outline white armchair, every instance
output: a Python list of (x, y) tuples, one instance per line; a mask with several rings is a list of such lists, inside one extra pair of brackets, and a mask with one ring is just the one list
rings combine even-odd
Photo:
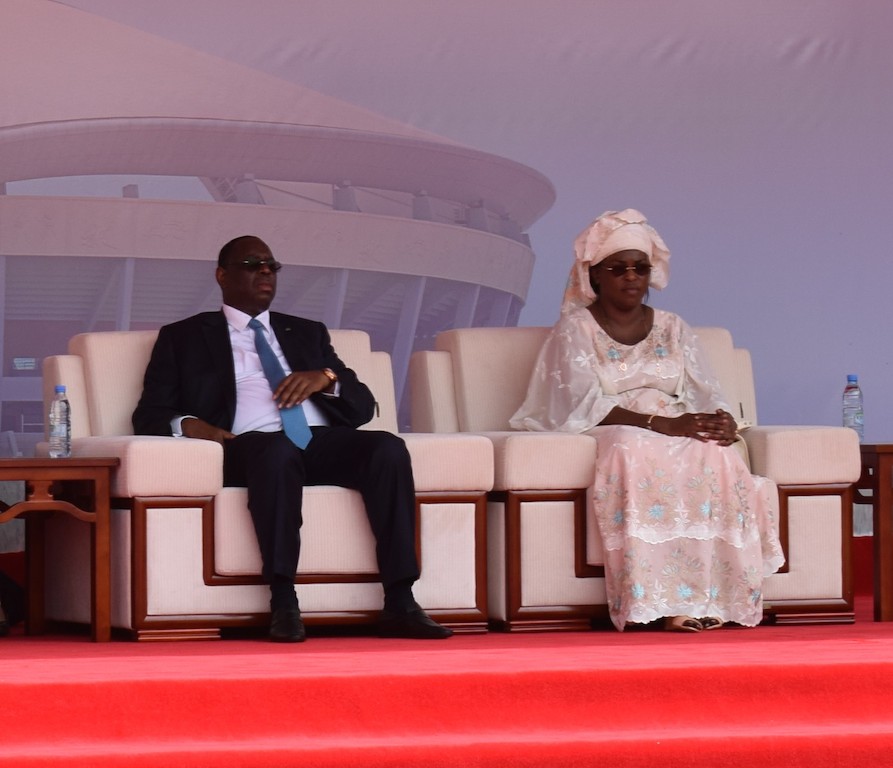
[[(156, 336), (156, 331), (83, 333), (71, 339), (68, 354), (47, 358), (44, 364), (44, 398), (49, 399), (57, 382), (66, 385), (72, 410), (72, 451), (75, 456), (118, 456), (121, 461), (112, 486), (112, 626), (128, 630), (137, 640), (219, 636), (221, 628), (267, 624), (269, 591), (260, 579), (261, 563), (243, 488), (222, 487), (222, 448), (210, 441), (132, 435), (131, 415), (142, 389), (142, 379)], [(414, 590), (418, 602), (436, 619), (459, 631), (484, 631), (487, 624), (485, 516), (486, 493), (493, 484), (493, 455), (490, 441), (473, 435), (404, 435), (412, 459), (417, 492), (417, 544), (422, 574)], [(318, 486), (305, 489), (301, 560), (295, 582), (306, 624), (374, 622), (382, 601), (372, 536), (358, 492), (342, 488)], [(89, 535), (60, 516), (47, 525), (46, 615), (49, 620), (89, 623)], [(335, 330), (330, 333), (340, 357), (368, 384), (379, 402), (379, 414), (367, 428), (396, 430), (396, 411), (389, 355), (371, 351), (365, 332)]]
[[(415, 353), (411, 362), (412, 425), (415, 432), (482, 433), (494, 443), (496, 471), (488, 508), (489, 600), (491, 622), (506, 629), (573, 628), (587, 625), (593, 617), (607, 617), (602, 551), (596, 527), (587, 523), (597, 449), (595, 438), (582, 435), (511, 432), (507, 421), (523, 401), (535, 360), (549, 328), (465, 328), (439, 334), (433, 351)], [(779, 622), (853, 621), (853, 593), (850, 556), (852, 485), (860, 475), (860, 454), (855, 432), (840, 427), (758, 426), (751, 360), (747, 350), (735, 348), (728, 330), (702, 327), (697, 332), (727, 396), (743, 420), (755, 425), (743, 433), (751, 470), (770, 479), (777, 488), (779, 527), (787, 561), (782, 571), (769, 577), (764, 584), (765, 612)]]

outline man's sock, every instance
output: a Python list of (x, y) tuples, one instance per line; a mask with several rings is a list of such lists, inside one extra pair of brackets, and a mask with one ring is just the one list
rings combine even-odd
[(280, 576), (275, 576), (271, 585), (271, 597), (270, 606), (273, 611), (298, 607), (298, 602), (292, 579)]
[(384, 601), (384, 610), (396, 613), (406, 613), (419, 607), (414, 598), (412, 592), (413, 580), (404, 580), (388, 586), (385, 588)]

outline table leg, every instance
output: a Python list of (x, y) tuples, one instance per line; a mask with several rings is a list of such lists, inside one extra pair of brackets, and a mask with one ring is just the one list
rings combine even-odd
[(93, 560), (92, 565), (93, 576), (91, 591), (91, 613), (92, 639), (96, 642), (108, 642), (111, 637), (111, 596), (110, 583), (111, 579), (110, 556), (110, 521), (108, 477), (101, 481), (97, 479), (95, 484), (94, 505), (95, 519), (92, 527), (91, 547)]
[(44, 522), (39, 514), (26, 518), (25, 525), (26, 544), (25, 551), (27, 604), (25, 629), (28, 635), (42, 634), (45, 630), (45, 543)]
[(893, 621), (893, 454), (883, 454), (878, 456), (873, 468), (875, 475), (875, 496), (873, 500), (874, 595), (874, 617), (876, 621)]

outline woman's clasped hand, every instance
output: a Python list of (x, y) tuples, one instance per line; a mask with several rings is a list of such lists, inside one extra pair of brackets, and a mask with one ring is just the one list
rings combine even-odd
[(737, 425), (735, 419), (726, 410), (718, 409), (712, 413), (685, 413), (673, 418), (654, 419), (652, 423), (652, 429), (666, 435), (681, 436), (703, 441), (713, 441), (725, 446), (731, 445), (735, 441), (737, 434)]

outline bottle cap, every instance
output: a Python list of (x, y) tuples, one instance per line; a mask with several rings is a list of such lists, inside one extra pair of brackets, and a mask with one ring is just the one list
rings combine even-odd
[(57, 394), (60, 393), (65, 393), (66, 389), (65, 385), (55, 385), (55, 391)]
[(857, 382), (858, 380), (858, 376), (854, 374), (848, 374), (847, 377), (847, 381), (850, 382)]

